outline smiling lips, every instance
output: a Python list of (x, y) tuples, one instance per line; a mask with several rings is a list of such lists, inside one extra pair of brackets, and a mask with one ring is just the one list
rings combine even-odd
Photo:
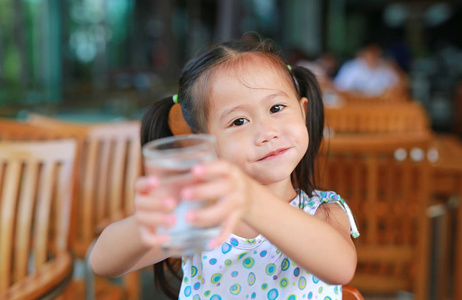
[(277, 157), (278, 157), (286, 152), (289, 148), (280, 148), (282, 149), (278, 149), (267, 154), (267, 155), (257, 161), (269, 160), (273, 159)]

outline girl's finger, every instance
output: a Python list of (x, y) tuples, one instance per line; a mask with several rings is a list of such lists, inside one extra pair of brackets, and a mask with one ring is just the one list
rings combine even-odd
[(194, 226), (199, 227), (209, 227), (214, 226), (221, 223), (223, 220), (227, 219), (231, 212), (236, 211), (237, 203), (229, 199), (224, 198), (213, 205), (204, 208), (192, 210), (187, 212), (185, 216), (186, 220)]
[(186, 187), (181, 191), (181, 195), (182, 199), (189, 200), (197, 199), (202, 200), (215, 200), (229, 194), (235, 190), (235, 182), (230, 180), (222, 179), (218, 179), (197, 184), (192, 186)]
[(218, 176), (228, 176), (232, 172), (235, 167), (227, 161), (221, 160), (217, 160), (209, 162), (204, 163), (194, 166), (191, 170), (192, 174), (197, 178), (202, 179), (212, 179)]
[(176, 205), (176, 199), (169, 197), (170, 198), (159, 199), (158, 197), (150, 196), (143, 194), (136, 194), (134, 202), (136, 210), (158, 211), (169, 212), (173, 210)]
[(213, 249), (220, 245), (224, 243), (236, 226), (240, 219), (240, 216), (238, 212), (233, 212), (223, 224), (222, 230), (221, 230), (219, 235), (210, 241), (208, 245), (210, 249)]
[(135, 218), (137, 222), (143, 226), (147, 226), (152, 227), (162, 226), (168, 228), (172, 227), (176, 222), (176, 217), (172, 214), (153, 213), (139, 212), (139, 211), (135, 213)]
[(161, 234), (156, 234), (155, 231), (150, 228), (145, 226), (141, 226), (140, 229), (140, 235), (143, 242), (144, 243), (149, 246), (153, 247), (158, 246), (160, 246), (170, 241), (170, 237), (169, 235)]
[(135, 191), (138, 193), (144, 194), (148, 194), (150, 190), (151, 190), (157, 187), (159, 183), (159, 181), (154, 177), (141, 177), (137, 179), (135, 183)]

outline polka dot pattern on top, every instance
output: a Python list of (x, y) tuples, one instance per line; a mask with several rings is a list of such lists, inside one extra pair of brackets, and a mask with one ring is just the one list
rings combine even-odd
[[(266, 299), (273, 300), (277, 299), (292, 300), (300, 299), (305, 300), (316, 299), (329, 300), (342, 299), (342, 291), (341, 286), (327, 284), (300, 267), (261, 235), (253, 239), (247, 239), (231, 234), (224, 244), (211, 251), (198, 252), (191, 256), (183, 258), (182, 265), (184, 276), (178, 299), (208, 300), (243, 299)], [(350, 219), (351, 233), (353, 237), (359, 236), (351, 211), (341, 197), (333, 192), (327, 192), (315, 191), (314, 196), (310, 198), (303, 192), (291, 201), (291, 205), (303, 210), (310, 215), (314, 215), (318, 207), (323, 203), (336, 203), (342, 207)]]

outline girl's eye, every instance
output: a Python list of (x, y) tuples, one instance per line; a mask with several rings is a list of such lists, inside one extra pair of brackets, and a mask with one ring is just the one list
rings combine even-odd
[(240, 126), (248, 122), (249, 121), (243, 118), (238, 118), (240, 119), (237, 119), (232, 122), (232, 126)]
[(275, 113), (281, 111), (285, 106), (281, 104), (277, 104), (279, 105), (275, 105), (271, 107), (270, 111), (271, 113)]

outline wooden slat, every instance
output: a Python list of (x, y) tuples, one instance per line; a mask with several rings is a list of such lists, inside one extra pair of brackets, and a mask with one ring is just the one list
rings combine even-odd
[(35, 206), (35, 183), (37, 180), (39, 164), (37, 163), (32, 163), (24, 165), (23, 175), (24, 179), (22, 183), (21, 192), (18, 209), (18, 217), (16, 225), (17, 230), (16, 237), (15, 253), (14, 257), (15, 261), (15, 282), (19, 281), (27, 276), (28, 260), (30, 253), (30, 243), (31, 229), (33, 217), (33, 210)]
[(79, 200), (79, 213), (80, 211), (79, 221), (81, 237), (86, 241), (92, 240), (94, 236), (93, 232), (93, 228), (95, 220), (95, 192), (94, 186), (96, 179), (95, 169), (98, 166), (97, 161), (98, 141), (94, 140), (88, 140), (86, 144), (85, 159), (82, 163), (86, 167), (83, 167), (83, 180), (81, 188), (81, 197)]
[[(13, 162), (6, 166), (4, 181), (1, 198), (1, 215), (0, 234), (1, 232), (0, 241), (0, 292), (5, 291), (10, 285), (12, 280), (11, 276), (13, 260), (11, 258), (13, 249), (13, 237), (16, 207), (17, 205), (17, 198), (18, 186), (20, 182), (19, 177), (21, 170), (21, 166), (20, 162)], [(5, 164), (7, 157), (0, 155), (0, 161)]]
[[(93, 221), (92, 228), (92, 235), (94, 235), (94, 226), (102, 219), (107, 215), (109, 210), (109, 206), (112, 201), (108, 192), (109, 190), (108, 188), (111, 183), (108, 177), (115, 176), (111, 173), (115, 172), (112, 168), (114, 164), (119, 164), (113, 154), (112, 148), (111, 141), (106, 139), (102, 140), (99, 138), (95, 138), (95, 141), (98, 141), (99, 148), (98, 155), (98, 159), (99, 161), (97, 170), (94, 170), (99, 174), (97, 177), (99, 180), (98, 184), (93, 183), (94, 185), (94, 189), (97, 190), (97, 197), (95, 200), (95, 217)], [(120, 173), (116, 175), (120, 175)]]
[[(57, 283), (64, 281), (66, 276), (70, 276), (72, 268), (72, 259), (67, 259), (66, 266), (61, 264), (65, 262), (57, 259), (59, 254), (50, 252), (55, 246), (50, 234), (57, 238), (67, 241), (69, 233), (68, 228), (59, 228), (57, 224), (53, 219), (57, 217), (69, 219), (70, 215), (70, 209), (57, 211), (51, 215), (52, 207), (62, 208), (71, 206), (72, 197), (67, 197), (62, 205), (54, 206), (54, 200), (57, 192), (53, 192), (53, 188), (60, 183), (64, 186), (58, 190), (64, 194), (71, 195), (73, 183), (72, 178), (74, 166), (76, 144), (73, 140), (48, 141), (33, 142), (0, 142), (0, 165), (6, 165), (0, 182), (1, 197), (0, 246), (0, 298), (16, 299), (20, 295), (26, 295), (24, 291), (31, 291), (36, 299), (46, 294), (54, 287), (44, 282), (42, 278), (49, 278), (50, 282)], [(54, 170), (62, 163), (68, 164), (65, 174), (61, 173), (61, 181), (59, 181)], [(55, 265), (66, 273), (54, 273), (47, 266), (51, 264)], [(65, 244), (61, 252), (70, 257), (69, 245)], [(39, 276), (42, 272), (47, 272), (45, 277)], [(25, 298), (33, 299), (30, 295)]]
[(48, 253), (49, 232), (51, 207), (52, 205), (52, 189), (51, 185), (53, 181), (53, 165), (49, 162), (44, 162), (41, 169), (40, 173), (39, 186), (37, 192), (37, 207), (34, 225), (34, 236), (35, 244), (34, 242), (35, 269), (38, 270), (46, 262)]
[(139, 142), (133, 138), (128, 141), (127, 169), (126, 174), (125, 189), (124, 206), (128, 214), (134, 213), (134, 202), (135, 188), (134, 190), (135, 181), (141, 173), (142, 160), (140, 155), (141, 151), (141, 147)]
[(56, 222), (54, 226), (57, 230), (56, 238), (54, 243), (55, 243), (58, 254), (69, 250), (70, 244), (69, 233), (71, 229), (70, 226), (70, 217), (72, 214), (71, 210), (72, 208), (73, 186), (75, 181), (74, 164), (70, 161), (63, 161), (59, 167), (56, 179), (58, 183), (56, 189), (56, 203), (55, 210)]
[(122, 211), (122, 201), (124, 184), (123, 183), (125, 175), (124, 170), (126, 159), (125, 161), (126, 144), (126, 140), (119, 140), (115, 141), (114, 140), (113, 159), (114, 162), (112, 167), (111, 178), (111, 182), (112, 186), (109, 192), (110, 201), (109, 214), (110, 216), (115, 217)]
[(367, 169), (367, 187), (366, 192), (367, 192), (365, 201), (367, 201), (368, 206), (372, 213), (367, 214), (366, 216), (369, 228), (364, 236), (368, 243), (372, 243), (373, 244), (377, 242), (378, 235), (377, 228), (377, 218), (374, 212), (377, 211), (377, 195), (378, 191), (377, 182), (377, 167), (376, 157), (370, 154), (366, 157)]

